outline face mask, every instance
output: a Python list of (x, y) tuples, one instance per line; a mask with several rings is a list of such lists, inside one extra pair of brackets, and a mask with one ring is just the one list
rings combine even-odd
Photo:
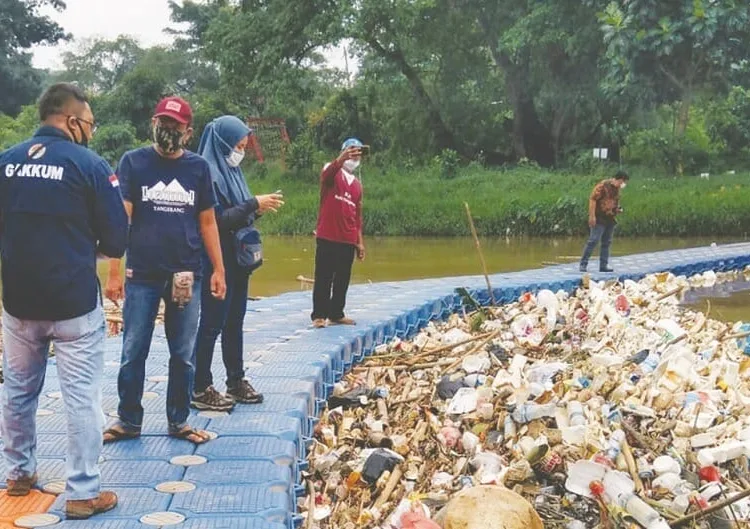
[(239, 151), (235, 149), (230, 154), (226, 159), (227, 163), (230, 167), (234, 168), (238, 167), (241, 163), (245, 156), (245, 151)]
[(182, 142), (184, 137), (184, 133), (176, 129), (168, 128), (156, 124), (153, 129), (153, 138), (155, 142), (164, 153), (169, 154), (173, 154), (179, 151), (182, 147)]
[(80, 141), (75, 139), (75, 135), (69, 121), (66, 124), (69, 131), (70, 132), (74, 142), (84, 147), (88, 147), (89, 138), (86, 137), (83, 131), (83, 128), (78, 120), (74, 120), (80, 133)]
[(357, 160), (348, 160), (343, 163), (345, 169), (350, 172), (354, 172), (359, 166), (361, 161)]
[(620, 187), (620, 189), (625, 189), (626, 185), (627, 185), (626, 183), (622, 183)]

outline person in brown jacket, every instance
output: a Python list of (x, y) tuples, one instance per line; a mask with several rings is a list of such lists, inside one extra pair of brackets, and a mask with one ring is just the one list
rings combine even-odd
[(629, 179), (629, 175), (623, 170), (619, 170), (612, 179), (607, 179), (600, 182), (595, 186), (590, 196), (588, 222), (590, 229), (590, 235), (584, 249), (579, 268), (581, 272), (586, 272), (589, 259), (597, 244), (601, 240), (600, 259), (600, 272), (613, 272), (613, 269), (608, 266), (611, 244), (616, 223), (615, 217), (623, 210), (619, 204), (619, 190), (624, 189)]

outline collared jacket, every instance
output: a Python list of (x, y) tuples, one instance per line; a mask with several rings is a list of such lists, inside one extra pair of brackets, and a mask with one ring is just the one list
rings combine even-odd
[(76, 318), (94, 310), (102, 298), (97, 273), (97, 254), (113, 258), (121, 258), (125, 251), (128, 233), (128, 222), (117, 178), (107, 162), (90, 150), (74, 143), (61, 130), (43, 125), (32, 138), (0, 153), (0, 252), (4, 310), (18, 319), (54, 321)]

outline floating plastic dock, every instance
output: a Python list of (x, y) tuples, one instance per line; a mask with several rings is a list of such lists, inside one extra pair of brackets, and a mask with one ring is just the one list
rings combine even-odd
[[(482, 275), (351, 286), (347, 314), (358, 321), (355, 327), (334, 326), (317, 330), (310, 327), (311, 292), (294, 292), (250, 303), (244, 324), (245, 366), (254, 386), (266, 395), (262, 405), (238, 405), (231, 414), (191, 411), (190, 425), (218, 433), (218, 438), (200, 447), (166, 437), (165, 399), (168, 351), (163, 328), (156, 329), (148, 362), (144, 402), (145, 414), (142, 438), (105, 445), (101, 456), (102, 486), (116, 491), (121, 502), (115, 510), (84, 521), (64, 521), (64, 495), (56, 498), (51, 493), (64, 489), (65, 471), (66, 425), (54, 358), (50, 361), (38, 413), (38, 446), (40, 489), (25, 498), (9, 498), (0, 490), (0, 529), (10, 529), (20, 517), (37, 513), (56, 515), (61, 521), (49, 527), (65, 529), (146, 529), (153, 526), (186, 529), (291, 529), (301, 520), (296, 513), (296, 495), (301, 494), (300, 477), (312, 429), (331, 389), (347, 370), (373, 352), (375, 347), (396, 337), (410, 337), (431, 320), (441, 320), (462, 307), (455, 288), (466, 287), (481, 304), (489, 303), (490, 295)], [(626, 256), (611, 260), (616, 274), (590, 273), (593, 279), (639, 279), (650, 273), (665, 271), (688, 276), (709, 270), (726, 271), (750, 266), (750, 243), (744, 243)], [(582, 280), (577, 263), (490, 276), (494, 297), (498, 303), (512, 302), (525, 292), (543, 289), (573, 291)], [(105, 414), (113, 417), (117, 406), (117, 377), (122, 337), (107, 339), (103, 405)], [(220, 354), (215, 354), (214, 377), (219, 382), (225, 376)], [(5, 475), (5, 464), (0, 459), (0, 471)], [(223, 391), (223, 381), (215, 385)]]

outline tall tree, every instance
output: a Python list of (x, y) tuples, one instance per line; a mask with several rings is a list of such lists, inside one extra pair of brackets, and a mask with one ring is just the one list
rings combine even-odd
[(54, 44), (61, 40), (68, 38), (61, 27), (46, 16), (39, 14), (40, 8), (47, 5), (57, 10), (63, 10), (66, 4), (60, 0), (0, 0), (0, 25), (3, 29), (0, 33), (0, 112), (15, 116), (23, 105), (33, 102), (41, 92), (41, 73), (31, 65), (31, 56), (26, 50), (37, 44)]
[(750, 2), (735, 0), (616, 0), (608, 3), (600, 15), (607, 51), (609, 74), (613, 78), (622, 80), (620, 88), (632, 83), (644, 83), (653, 87), (665, 101), (680, 101), (676, 130), (677, 136), (682, 136), (687, 128), (691, 107), (696, 93), (716, 81), (727, 79), (747, 58), (750, 35)]

